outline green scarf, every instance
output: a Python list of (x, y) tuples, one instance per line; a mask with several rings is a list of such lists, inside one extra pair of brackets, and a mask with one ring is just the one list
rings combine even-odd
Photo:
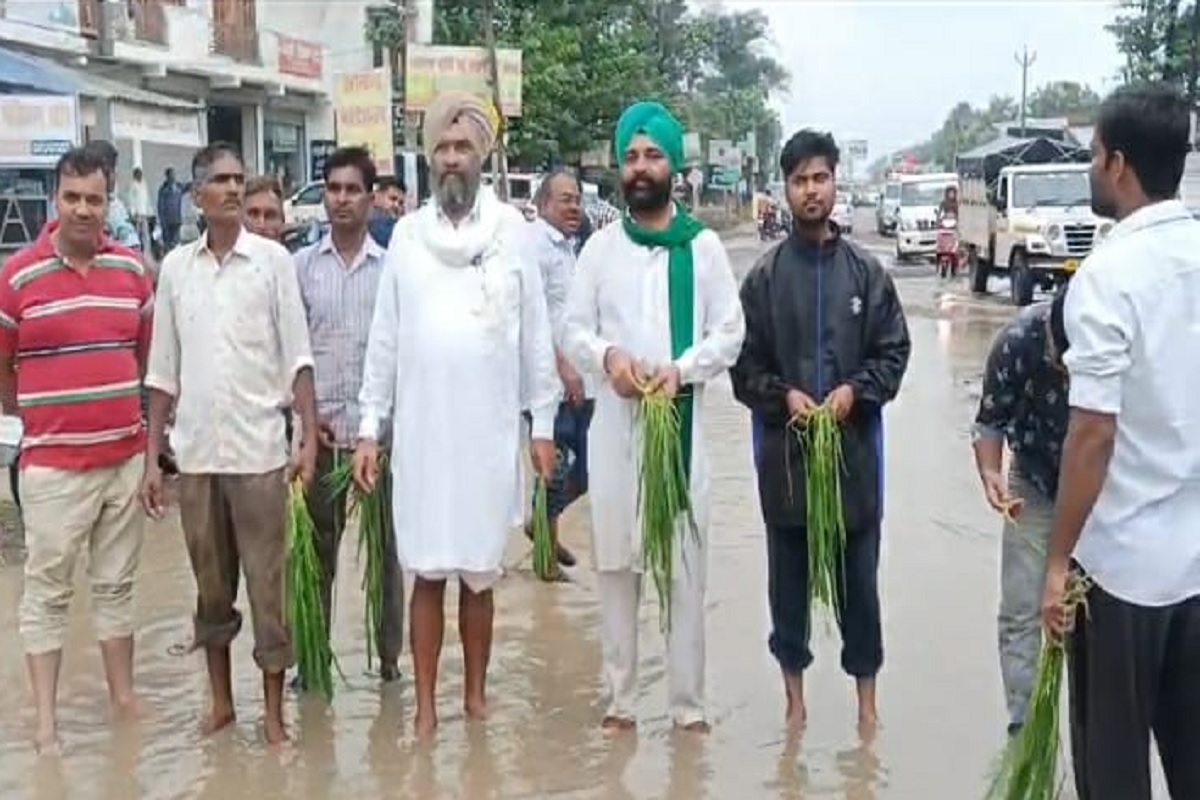
[[(685, 207), (677, 203), (676, 211), (668, 228), (661, 231), (653, 231), (640, 227), (627, 213), (623, 219), (624, 232), (635, 244), (645, 247), (662, 247), (668, 249), (668, 288), (672, 359), (677, 359), (694, 344), (695, 282), (692, 242), (705, 228), (704, 224), (689, 213)], [(694, 394), (691, 386), (681, 386), (675, 401), (681, 420), (681, 445), (685, 468), (690, 479)]]

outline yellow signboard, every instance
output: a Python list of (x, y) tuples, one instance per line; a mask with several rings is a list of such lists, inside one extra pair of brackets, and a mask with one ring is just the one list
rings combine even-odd
[(336, 138), (338, 147), (359, 146), (367, 148), (374, 158), (378, 174), (391, 176), (394, 172), (393, 124), (391, 80), (389, 70), (381, 68), (338, 75), (335, 82), (334, 105), (336, 124)]
[[(405, 101), (408, 111), (425, 111), (439, 93), (450, 90), (465, 91), (490, 99), (492, 95), (489, 58), (486, 49), (480, 47), (434, 46), (408, 44), (407, 49), (405, 75)], [(520, 50), (497, 49), (497, 66), (499, 75), (500, 105), (503, 115), (509, 118), (522, 116), (522, 54)]]

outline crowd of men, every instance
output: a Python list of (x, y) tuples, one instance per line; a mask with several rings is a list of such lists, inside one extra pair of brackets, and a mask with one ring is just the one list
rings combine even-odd
[[(483, 189), (482, 171), (497, 134), (484, 100), (447, 91), (427, 110), (422, 128), (434, 185), (432, 202), (399, 219), (403, 187), (380, 181), (369, 152), (352, 146), (332, 153), (323, 170), (328, 231), (293, 255), (280, 244), (285, 232), (281, 188), (271, 179), (248, 179), (236, 148), (216, 142), (195, 154), (191, 194), (205, 221), (204, 234), (165, 253), (155, 279), (113, 221), (113, 159), (95, 145), (70, 151), (58, 162), (57, 219), (0, 270), (0, 405), (24, 422), (20, 483), (28, 552), (19, 618), (37, 713), (36, 747), (57, 752), (56, 696), (75, 564), (86, 549), (93, 610), (112, 705), (120, 714), (141, 714), (133, 679), (134, 587), (145, 518), (166, 514), (165, 471), (179, 472), (179, 515), (196, 584), (193, 647), (204, 654), (209, 680), (208, 733), (235, 722), (230, 646), (243, 624), (235, 599), (244, 576), (264, 697), (266, 742), (286, 743), (285, 674), (295, 664), (284, 599), (288, 481), (302, 482), (316, 530), (327, 618), (348, 502), (326, 477), (347, 458), (360, 489), (385, 491), (391, 512), (384, 546), (384, 611), (376, 635), (383, 682), (398, 680), (405, 635), (404, 578), (413, 581), (408, 620), (419, 736), (435, 733), (447, 582), (458, 583), (466, 717), (485, 719), (496, 588), (507, 538), (525, 517), (522, 449), (548, 487), (560, 581), (577, 557), (556, 541), (559, 515), (590, 492), (591, 552), (598, 576), (606, 732), (636, 728), (643, 549), (639, 519), (638, 402), (651, 391), (675, 401), (697, 535), (680, 537), (667, 643), (669, 716), (682, 731), (707, 732), (705, 609), (712, 477), (704, 444), (705, 385), (729, 372), (736, 398), (750, 410), (760, 505), (765, 522), (772, 654), (781, 668), (786, 725), (795, 732), (807, 724), (803, 676), (813, 661), (806, 497), (804, 452), (791, 427), (824, 408), (841, 422), (843, 455), (844, 579), (836, 615), (864, 735), (877, 724), (876, 680), (884, 659), (878, 576), (883, 500), (882, 408), (899, 393), (912, 349), (903, 309), (889, 273), (831, 223), (840, 153), (832, 136), (804, 129), (788, 140), (780, 159), (792, 223), (789, 237), (766, 250), (739, 287), (720, 238), (672, 198), (673, 178), (684, 166), (682, 125), (658, 102), (627, 107), (613, 131), (627, 213), (581, 242), (582, 190), (574, 174), (556, 170), (539, 185), (534, 222)], [(1200, 507), (1195, 451), (1200, 435), (1189, 363), (1199, 326), (1200, 226), (1175, 198), (1189, 141), (1187, 105), (1171, 88), (1122, 88), (1102, 105), (1093, 148), (1093, 206), (1121, 222), (1075, 276), (1069, 292), (1019, 315), (998, 338), (987, 365), (974, 446), (987, 501), (1005, 514), (999, 646), (1013, 735), (1025, 721), (1042, 634), (1071, 637), (1072, 736), (1077, 787), (1087, 800), (1149, 800), (1148, 736), (1156, 735), (1173, 797), (1200, 797), (1200, 683), (1200, 549), (1187, 521)], [(1073, 569), (1092, 580), (1087, 616), (1065, 617), (1064, 588)], [(1015, 453), (1008, 478), (1003, 471), (1003, 443)], [(147, 425), (138, 400), (149, 389)]]

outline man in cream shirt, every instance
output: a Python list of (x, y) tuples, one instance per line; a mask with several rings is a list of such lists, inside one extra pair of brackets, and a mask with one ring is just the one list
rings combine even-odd
[[(1153, 85), (1118, 88), (1101, 106), (1095, 131), (1091, 179), (1093, 211), (1120, 221), (1073, 278), (1063, 317), (1071, 347), (1064, 356), (1070, 379), (1070, 420), (1064, 447), (1043, 602), (1043, 619), (1051, 635), (1072, 637), (1069, 653), (1072, 748), (1077, 795), (1086, 800), (1151, 800), (1150, 737), (1154, 734), (1172, 799), (1200, 798), (1200, 403), (1200, 225), (1176, 198), (1190, 144), (1189, 103), (1173, 86)], [(1086, 607), (1069, 614), (1062, 606), (1072, 558), (1076, 568), (1091, 580)]]

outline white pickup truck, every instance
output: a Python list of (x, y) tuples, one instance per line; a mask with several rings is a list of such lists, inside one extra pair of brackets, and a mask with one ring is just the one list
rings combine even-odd
[(901, 176), (896, 221), (896, 240), (895, 255), (897, 263), (912, 259), (933, 258), (936, 252), (937, 220), (937, 211), (944, 198), (946, 189), (958, 186), (958, 175), (954, 173), (926, 173)]

